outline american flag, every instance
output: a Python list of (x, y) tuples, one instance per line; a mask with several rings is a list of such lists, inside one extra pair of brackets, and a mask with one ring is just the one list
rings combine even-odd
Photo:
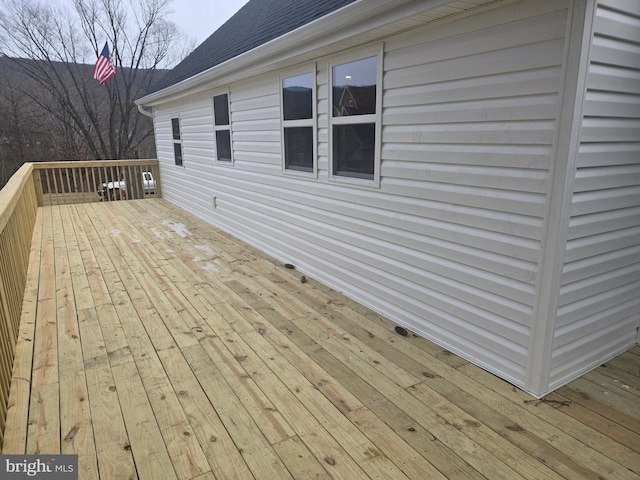
[(93, 78), (99, 81), (100, 85), (102, 85), (110, 78), (116, 73), (115, 66), (110, 58), (109, 51), (107, 43), (106, 43), (101, 53), (96, 62), (93, 73)]

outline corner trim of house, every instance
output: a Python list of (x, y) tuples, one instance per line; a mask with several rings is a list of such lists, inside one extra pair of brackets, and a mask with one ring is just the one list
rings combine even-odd
[(545, 223), (539, 259), (539, 271), (536, 287), (536, 297), (533, 308), (533, 318), (524, 388), (535, 395), (542, 395), (549, 391), (550, 369), (560, 285), (566, 247), (576, 165), (576, 158), (579, 146), (591, 41), (597, 0), (572, 0), (570, 4), (563, 64), (563, 77), (560, 106), (554, 142), (555, 147), (550, 172), (551, 181), (548, 192)]

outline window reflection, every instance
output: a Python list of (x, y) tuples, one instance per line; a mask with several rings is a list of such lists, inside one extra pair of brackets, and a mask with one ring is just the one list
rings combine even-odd
[(311, 172), (313, 169), (313, 127), (291, 127), (284, 130), (285, 160), (285, 168), (295, 170)]
[(214, 121), (216, 126), (225, 125), (229, 125), (229, 113), (228, 96), (229, 95), (225, 94), (214, 96)]
[(377, 57), (373, 56), (333, 67), (333, 117), (374, 114), (376, 110)]
[(334, 175), (346, 176), (373, 179), (374, 175), (375, 124), (369, 123), (361, 124), (333, 125), (333, 135)]
[(181, 136), (180, 135), (180, 126), (179, 119), (177, 118), (173, 118), (171, 119), (172, 125), (172, 135), (174, 140), (180, 140)]
[(220, 161), (224, 161), (231, 162), (231, 136), (229, 130), (220, 130), (216, 132), (216, 141), (217, 159)]
[(174, 157), (175, 165), (179, 166), (183, 165), (181, 144), (179, 143), (174, 143)]
[(227, 93), (213, 96), (214, 118), (214, 127), (216, 143), (216, 157), (218, 161), (232, 162), (231, 128), (230, 124), (229, 103), (229, 98)]
[(284, 120), (312, 119), (312, 87), (313, 78), (311, 73), (306, 73), (300, 75), (283, 79), (282, 83), (283, 91), (283, 115)]
[(284, 164), (286, 170), (294, 170), (308, 172), (313, 172), (314, 164), (314, 144), (313, 101), (314, 75), (311, 71), (282, 79), (283, 142)]

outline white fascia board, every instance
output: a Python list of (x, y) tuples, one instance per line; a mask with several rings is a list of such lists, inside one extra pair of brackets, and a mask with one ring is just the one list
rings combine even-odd
[[(223, 78), (227, 79), (241, 72), (243, 78), (269, 70), (269, 66), (304, 54), (334, 43), (417, 13), (428, 11), (456, 1), (457, 0), (359, 0), (310, 23), (211, 68), (173, 85), (136, 100), (136, 105), (152, 106), (209, 89), (215, 81)], [(496, 0), (486, 0), (487, 4)]]

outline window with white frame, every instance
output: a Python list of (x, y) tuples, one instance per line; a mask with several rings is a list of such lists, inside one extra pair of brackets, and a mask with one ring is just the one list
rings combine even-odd
[(214, 122), (214, 126), (216, 146), (216, 157), (219, 162), (233, 162), (233, 155), (231, 137), (229, 98), (228, 93), (213, 96)]
[(179, 166), (183, 166), (182, 150), (182, 146), (180, 126), (180, 122), (179, 118), (171, 118), (172, 134), (174, 154), (174, 159), (175, 165)]
[(379, 179), (380, 147), (381, 89), (379, 84), (381, 75), (380, 54), (373, 55), (342, 63), (331, 65), (331, 103), (332, 109), (330, 119), (331, 151), (331, 170), (332, 178), (344, 177), (369, 180), (375, 182)]
[(315, 117), (314, 106), (315, 98), (314, 75), (311, 71), (296, 75), (282, 78), (281, 86), (282, 90), (282, 124), (283, 128), (282, 139), (285, 171), (315, 172)]

